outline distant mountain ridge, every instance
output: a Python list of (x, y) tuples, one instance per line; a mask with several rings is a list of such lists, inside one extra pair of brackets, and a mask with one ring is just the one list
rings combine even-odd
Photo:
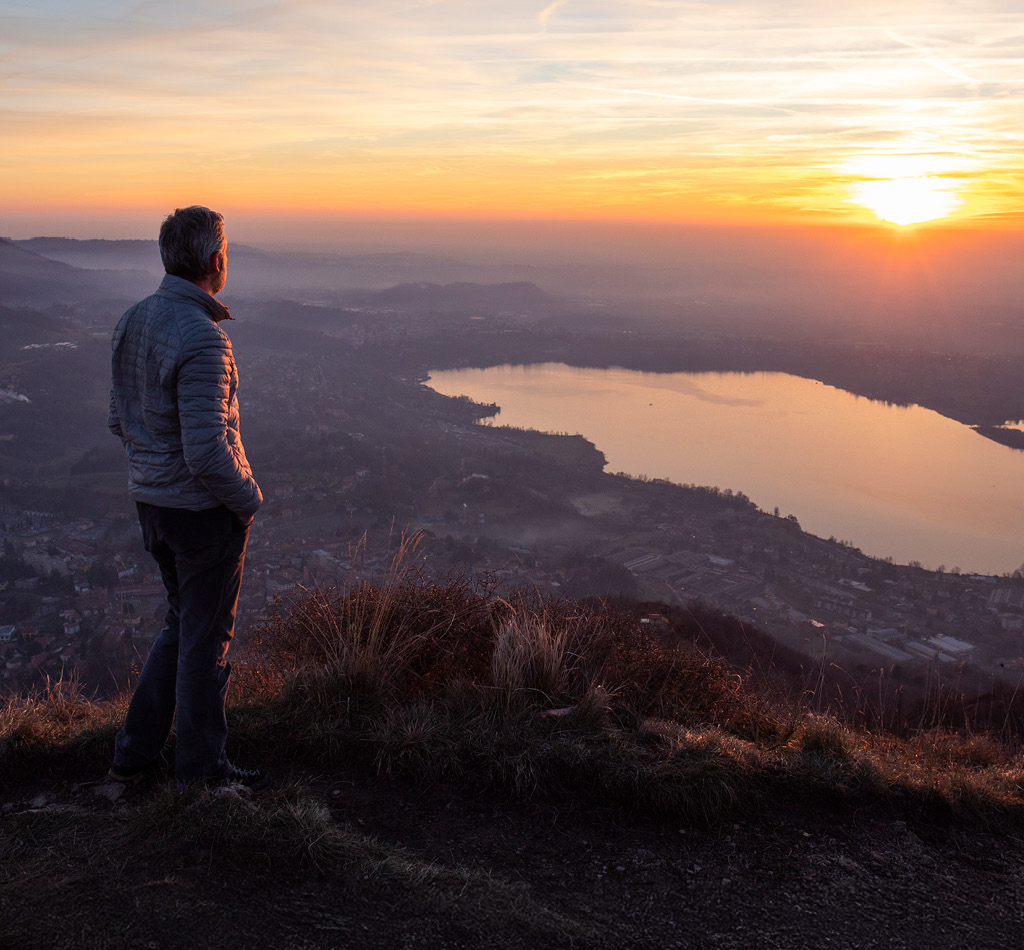
[(89, 270), (45, 256), (16, 242), (0, 239), (0, 303), (8, 305), (25, 305), (37, 307), (48, 307), (56, 305), (74, 306), (123, 303), (141, 296), (140, 289), (151, 285), (151, 279), (146, 272), (135, 270)]
[[(408, 251), (347, 255), (320, 252), (272, 251), (229, 241), (229, 292), (244, 296), (248, 294), (316, 297), (325, 293), (383, 291), (398, 285), (423, 285), (476, 284), (480, 286), (528, 283), (524, 278), (542, 276), (538, 268), (515, 265), (479, 265)], [(156, 240), (83, 240), (59, 237), (38, 237), (6, 243), (38, 257), (88, 271), (141, 271), (150, 275), (149, 282), (138, 296), (152, 292), (152, 280), (161, 278), (163, 271)], [(412, 292), (398, 292), (395, 297), (414, 304)], [(536, 287), (532, 305), (537, 306), (540, 292)]]
[[(408, 252), (347, 256), (268, 251), (242, 244), (229, 244), (228, 298), (289, 298), (312, 303), (325, 297), (342, 306), (397, 311), (477, 312), (488, 315), (503, 313), (550, 313), (557, 301), (533, 283), (525, 280), (488, 280), (492, 277), (515, 276), (517, 268), (477, 267)], [(156, 240), (81, 240), (58, 237), (39, 237), (21, 241), (3, 241), (0, 247), (0, 303), (36, 306), (108, 304), (115, 312), (153, 292), (164, 273)]]
[(444, 310), (451, 312), (479, 311), (488, 313), (503, 312), (528, 312), (547, 311), (555, 301), (532, 283), (519, 281), (487, 285), (467, 282), (457, 282), (443, 285), (427, 282), (397, 285), (383, 290), (345, 295), (345, 302), (351, 306)]
[(120, 240), (90, 239), (82, 240), (63, 237), (37, 237), (14, 242), (18, 247), (46, 258), (89, 270), (108, 270), (139, 269), (162, 272), (157, 242), (150, 240)]

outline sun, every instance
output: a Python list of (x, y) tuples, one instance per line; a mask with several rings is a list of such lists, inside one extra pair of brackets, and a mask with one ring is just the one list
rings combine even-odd
[(871, 210), (882, 220), (898, 225), (908, 225), (946, 217), (959, 206), (958, 186), (955, 181), (936, 177), (921, 176), (864, 181), (854, 186), (851, 200)]

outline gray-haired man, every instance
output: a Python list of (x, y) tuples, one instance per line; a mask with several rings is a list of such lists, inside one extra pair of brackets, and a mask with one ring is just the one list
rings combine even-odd
[(136, 502), (145, 545), (158, 564), (167, 594), (168, 608), (163, 629), (155, 641), (137, 683), (123, 727), (117, 737), (110, 778), (128, 783), (149, 773), (158, 760), (176, 714), (175, 773), (178, 783), (229, 782), (260, 788), (269, 783), (266, 771), (234, 767), (226, 756), (225, 698), (230, 669), (226, 657), (233, 630), (249, 525), (263, 500), (240, 440), (236, 393), (238, 379), (229, 339), (219, 324), (231, 315), (214, 297), (225, 285), (227, 257), (222, 215), (197, 205), (174, 211), (162, 224), (158, 241), (166, 275), (156, 293), (128, 310), (117, 324), (112, 340), (112, 381), (109, 426), (122, 442), (128, 455), (130, 495)]

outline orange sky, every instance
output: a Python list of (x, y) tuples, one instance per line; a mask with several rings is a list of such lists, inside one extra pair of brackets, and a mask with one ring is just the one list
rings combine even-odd
[(832, 11), (821, 2), (736, 0), (714, 2), (559, 0), (531, 5), (513, 0), (229, 0), (212, 5), (194, 0), (33, 0), (32, 4), (0, 2), (3, 71), (0, 232), (22, 237), (45, 232), (88, 236), (150, 236), (154, 220), (174, 206), (202, 202), (225, 212), (280, 222), (298, 216), (562, 217), (728, 223), (869, 223), (933, 218), (985, 227), (1018, 227), (1022, 171), (1021, 64), (1024, 36), (1017, 5), (1001, 1), (861, 0)]

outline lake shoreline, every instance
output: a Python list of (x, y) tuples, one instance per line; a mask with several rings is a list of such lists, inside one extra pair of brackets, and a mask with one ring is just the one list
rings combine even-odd
[(837, 537), (877, 557), (937, 565), (962, 565), (979, 573), (1002, 573), (1019, 565), (1024, 555), (1017, 538), (1024, 537), (1024, 524), (1008, 526), (1024, 474), (1024, 456), (992, 440), (975, 444), (973, 429), (918, 406), (898, 406), (866, 399), (818, 381), (774, 372), (651, 373), (623, 369), (581, 368), (558, 362), (430, 372), (425, 384), (445, 394), (501, 407), (490, 423), (554, 432), (578, 432), (608, 458), (607, 470), (743, 491), (762, 509), (792, 512), (809, 531), (822, 537)]

